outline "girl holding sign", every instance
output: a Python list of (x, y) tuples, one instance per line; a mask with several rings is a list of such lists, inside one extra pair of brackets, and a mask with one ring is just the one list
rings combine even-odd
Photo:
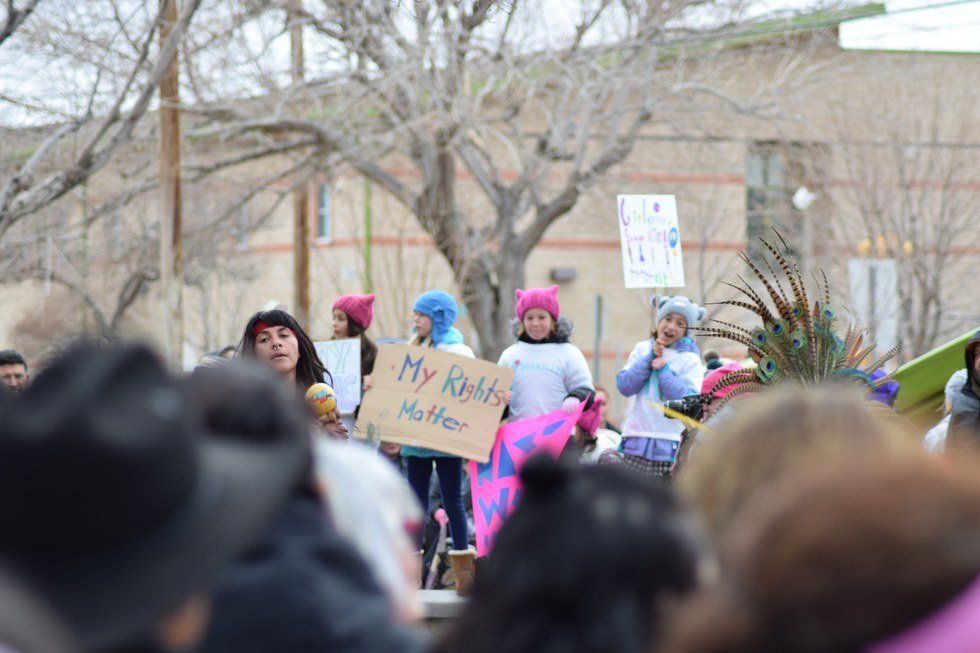
[(375, 294), (362, 295), (354, 294), (347, 294), (337, 298), (332, 307), (333, 339), (360, 338), (360, 358), (363, 389), (368, 390), (371, 386), (371, 378), (377, 353), (377, 347), (366, 333), (373, 319), (373, 306), (375, 299)]
[[(237, 350), (240, 356), (260, 361), (268, 366), (284, 380), (297, 388), (301, 397), (313, 383), (322, 383), (329, 375), (318, 355), (311, 339), (293, 316), (280, 309), (256, 312), (247, 322)], [(328, 436), (338, 439), (347, 439), (347, 429), (339, 420), (339, 411), (317, 417), (318, 421)]]
[(620, 450), (624, 455), (625, 464), (637, 471), (654, 476), (662, 476), (669, 472), (676, 458), (685, 425), (679, 421), (668, 418), (660, 409), (664, 401), (676, 399), (699, 392), (703, 377), (699, 348), (687, 334), (688, 328), (701, 321), (707, 312), (685, 296), (661, 297), (654, 295), (650, 302), (656, 311), (657, 325), (650, 338), (636, 344), (623, 370), (617, 375), (617, 387), (624, 396), (633, 398), (623, 428)]
[(584, 400), (587, 409), (591, 404), (595, 393), (591, 372), (582, 351), (568, 341), (572, 331), (572, 323), (561, 314), (557, 296), (558, 286), (549, 287), (515, 291), (517, 299), (515, 331), (518, 341), (502, 353), (497, 364), (514, 370), (514, 376), (509, 405), (509, 417), (513, 420), (525, 419), (562, 409), (567, 413), (573, 413)]
[[(404, 446), (401, 453), (406, 462), (409, 482), (427, 515), (429, 504), (429, 483), (434, 465), (437, 473), (445, 511), (449, 519), (449, 527), (453, 542), (450, 561), (456, 582), (457, 593), (467, 595), (472, 585), (476, 552), (468, 546), (467, 519), (463, 496), (462, 479), (462, 459), (445, 453), (418, 447)], [(436, 289), (422, 294), (414, 303), (414, 334), (409, 344), (426, 347), (430, 347), (475, 359), (473, 351), (464, 344), (461, 332), (453, 326), (458, 316), (457, 302), (447, 293)], [(421, 542), (422, 531), (419, 536)]]

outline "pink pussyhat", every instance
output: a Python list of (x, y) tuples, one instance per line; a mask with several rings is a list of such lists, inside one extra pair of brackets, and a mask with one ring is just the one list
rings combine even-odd
[(895, 636), (865, 648), (863, 653), (975, 653), (980, 650), (980, 578), (973, 581), (965, 590), (940, 610)]
[(518, 319), (523, 320), (525, 313), (532, 308), (538, 308), (546, 310), (556, 321), (561, 313), (557, 296), (558, 289), (558, 285), (554, 285), (549, 288), (531, 288), (526, 290), (516, 289), (516, 295), (517, 301), (516, 308), (516, 312)]
[(576, 426), (581, 428), (590, 436), (594, 435), (601, 424), (603, 399), (597, 396), (590, 407), (582, 412)]
[(363, 295), (353, 294), (346, 294), (338, 298), (331, 308), (343, 311), (349, 319), (364, 329), (368, 329), (373, 319), (373, 305), (375, 298), (374, 294)]
[(725, 376), (732, 372), (739, 371), (744, 369), (738, 362), (731, 362), (721, 367), (711, 371), (704, 377), (701, 389), (701, 394), (704, 395), (711, 393), (715, 399), (720, 399), (724, 397), (742, 384), (739, 383), (730, 385), (720, 389), (716, 392), (712, 393), (714, 386)]

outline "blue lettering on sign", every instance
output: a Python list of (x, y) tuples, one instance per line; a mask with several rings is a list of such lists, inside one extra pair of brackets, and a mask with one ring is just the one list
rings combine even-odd
[(510, 488), (503, 488), (499, 494), (496, 500), (492, 501), (489, 505), (481, 498), (478, 502), (486, 525), (489, 527), (493, 515), (496, 514), (502, 521), (506, 516), (509, 505), (508, 501), (510, 494)]
[(558, 421), (548, 425), (543, 429), (543, 433), (545, 436), (549, 436), (566, 424), (567, 419), (562, 419)]
[(517, 448), (526, 453), (530, 453), (535, 447), (534, 440), (538, 433), (535, 431), (526, 436), (523, 437), (513, 443)]
[(462, 369), (459, 365), (454, 364), (450, 369), (445, 380), (441, 390), (442, 394), (447, 394), (447, 390), (451, 397), (458, 397), (462, 391), (456, 387), (458, 382), (464, 379), (464, 373)]
[(506, 446), (501, 442), (499, 459), (497, 471), (497, 478), (500, 479), (515, 476), (517, 473), (516, 466)]
[(413, 417), (417, 412), (418, 398), (413, 403), (409, 404), (407, 399), (404, 399), (398, 415), (398, 419), (402, 419), (406, 414), (409, 420), (418, 418)]
[(419, 357), (419, 360), (413, 361), (410, 354), (406, 354), (402, 367), (397, 380), (402, 382), (402, 378), (406, 371), (406, 369), (412, 369), (412, 375), (410, 381), (414, 383), (416, 380), (421, 370), (424, 360), (424, 356)]
[(485, 484), (492, 483), (493, 479), (493, 467), (492, 462), (484, 463), (477, 462), (477, 472), (478, 486), (481, 486)]

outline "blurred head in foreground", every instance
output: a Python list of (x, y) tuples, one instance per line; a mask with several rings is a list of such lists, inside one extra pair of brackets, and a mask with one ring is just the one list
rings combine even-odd
[(693, 525), (671, 492), (619, 467), (571, 467), (543, 456), (529, 460), (521, 472), (525, 492), (516, 511), (504, 524), (491, 552), (478, 571), (474, 596), (437, 650), (444, 652), (492, 653), (567, 653), (604, 651), (624, 653), (647, 651), (659, 627), (657, 616), (662, 607), (693, 589), (698, 581), (700, 547)]
[(866, 462), (859, 471), (843, 466), (811, 468), (802, 480), (775, 488), (766, 503), (733, 530), (726, 547), (725, 575), (720, 584), (686, 604), (661, 650), (676, 653), (969, 653), (980, 651), (980, 477), (946, 460), (920, 456)]
[(785, 475), (793, 475), (801, 468), (818, 460), (829, 466), (841, 466), (858, 473), (860, 458), (914, 453), (919, 449), (913, 439), (885, 415), (890, 409), (863, 399), (859, 390), (841, 387), (791, 387), (771, 390), (758, 396), (739, 400), (732, 415), (713, 430), (692, 454), (679, 479), (679, 491), (689, 500), (703, 522), (710, 536), (717, 541), (737, 519), (741, 511), (759, 495), (768, 494), (773, 484)]
[[(208, 408), (165, 372), (150, 349), (129, 345), (73, 347), (47, 368), (21, 396), (0, 408), (0, 556), (68, 626), (85, 651), (175, 649), (190, 647), (207, 620), (207, 588), (223, 566), (263, 528), (303, 469), (306, 442), (296, 428), (264, 441), (216, 437), (202, 415)], [(250, 403), (262, 403), (268, 395), (256, 390)]]

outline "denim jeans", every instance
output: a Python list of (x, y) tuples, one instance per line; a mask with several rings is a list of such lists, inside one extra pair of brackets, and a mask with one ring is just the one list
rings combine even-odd
[[(434, 462), (438, 477), (444, 508), (449, 519), (449, 527), (453, 542), (453, 550), (464, 550), (468, 549), (467, 518), (463, 499), (462, 484), (462, 459), (457, 457), (423, 457), (406, 456), (408, 481), (420, 502), (424, 511), (428, 515), (429, 493), (429, 484)], [(422, 533), (418, 535), (420, 545)]]

